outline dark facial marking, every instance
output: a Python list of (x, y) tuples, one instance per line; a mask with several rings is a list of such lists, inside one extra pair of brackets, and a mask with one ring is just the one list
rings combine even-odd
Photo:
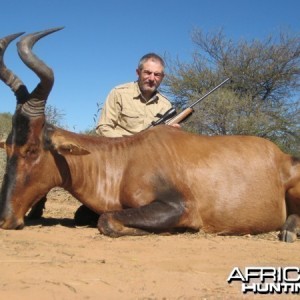
[(29, 126), (30, 122), (29, 118), (21, 113), (19, 112), (18, 112), (14, 115), (13, 120), (13, 138), (15, 138), (15, 140), (14, 141), (16, 146), (21, 146), (25, 145), (28, 139), (30, 128)]
[(16, 174), (17, 162), (17, 156), (13, 156), (9, 159), (8, 159), (6, 167), (6, 171), (4, 175), (1, 189), (0, 198), (0, 216), (1, 216), (6, 212), (4, 211), (10, 208), (8, 201), (9, 195), (15, 183)]

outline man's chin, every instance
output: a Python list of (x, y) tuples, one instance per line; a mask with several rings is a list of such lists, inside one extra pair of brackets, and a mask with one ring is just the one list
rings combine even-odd
[(156, 90), (156, 86), (150, 86), (152, 87), (148, 86), (144, 86), (142, 90), (140, 90), (144, 93), (154, 93)]

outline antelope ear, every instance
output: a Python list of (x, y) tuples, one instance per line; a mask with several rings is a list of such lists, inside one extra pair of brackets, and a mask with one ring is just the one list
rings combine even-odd
[(54, 130), (50, 139), (50, 143), (51, 143), (53, 149), (57, 151), (60, 154), (64, 156), (65, 155), (86, 155), (90, 153), (86, 148), (79, 144), (77, 140), (69, 136), (61, 134), (61, 133)]
[(55, 148), (59, 154), (64, 155), (86, 155), (90, 153), (90, 152), (83, 147), (79, 145), (71, 143), (60, 143), (62, 144), (55, 145)]

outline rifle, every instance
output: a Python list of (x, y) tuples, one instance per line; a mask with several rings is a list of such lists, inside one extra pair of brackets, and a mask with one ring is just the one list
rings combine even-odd
[(219, 88), (229, 80), (231, 79), (229, 77), (222, 82), (207, 93), (195, 102), (178, 114), (176, 116), (176, 109), (172, 107), (172, 108), (167, 111), (160, 119), (154, 122), (149, 126), (151, 127), (156, 126), (163, 123), (169, 125), (177, 124), (187, 119), (194, 111), (193, 107), (212, 93)]

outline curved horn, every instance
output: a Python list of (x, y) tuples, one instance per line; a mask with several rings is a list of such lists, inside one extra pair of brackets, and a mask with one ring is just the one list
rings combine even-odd
[(30, 34), (25, 36), (21, 38), (17, 45), (19, 55), (24, 64), (28, 67), (40, 78), (40, 82), (31, 94), (29, 100), (23, 105), (22, 110), (25, 113), (31, 116), (36, 116), (44, 113), (45, 104), (53, 85), (54, 81), (54, 77), (52, 69), (50, 68), (32, 52), (32, 48), (36, 42), (45, 36), (57, 31), (63, 29), (63, 27), (59, 27), (50, 29)]
[(0, 79), (7, 85), (8, 85), (15, 94), (16, 95), (18, 104), (23, 103), (25, 102), (29, 94), (24, 84), (23, 83), (11, 70), (7, 69), (6, 64), (5, 66), (3, 58), (7, 47), (12, 41), (23, 34), (24, 34), (24, 32), (20, 32), (20, 33), (13, 34), (0, 39)]

